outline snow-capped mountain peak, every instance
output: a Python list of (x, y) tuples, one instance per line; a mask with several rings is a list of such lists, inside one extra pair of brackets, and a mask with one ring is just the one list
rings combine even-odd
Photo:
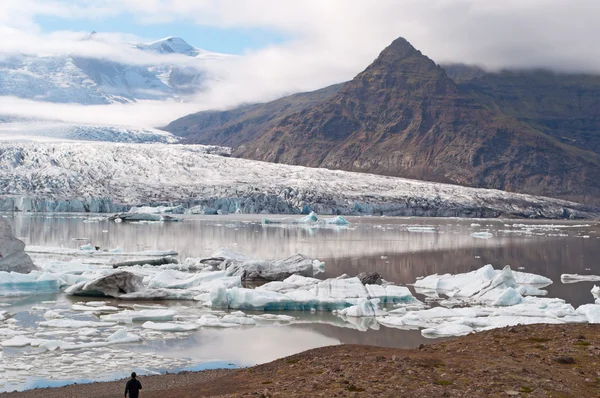
[(202, 53), (204, 51), (190, 45), (182, 38), (170, 36), (150, 43), (137, 45), (137, 47), (143, 50), (163, 54), (180, 54), (194, 57)]
[[(207, 71), (205, 61), (224, 59), (227, 55), (214, 53), (197, 48), (178, 37), (170, 37), (144, 44), (122, 42), (104, 41), (100, 35), (93, 32), (81, 39), (89, 41), (102, 41), (105, 45), (126, 46), (135, 50), (153, 54), (149, 59), (152, 64), (144, 65), (135, 62), (131, 63), (105, 57), (100, 58), (77, 55), (55, 55), (49, 56), (17, 55), (0, 59), (0, 96), (10, 96), (49, 102), (89, 104), (103, 104), (133, 102), (140, 100), (149, 100), (182, 99), (203, 89), (206, 81), (212, 78)], [(189, 61), (179, 62), (172, 54), (182, 57), (191, 57)]]

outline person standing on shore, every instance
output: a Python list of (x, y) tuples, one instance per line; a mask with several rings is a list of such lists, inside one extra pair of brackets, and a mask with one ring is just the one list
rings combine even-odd
[(127, 398), (129, 392), (129, 398), (139, 398), (140, 396), (140, 390), (142, 390), (142, 386), (141, 382), (135, 377), (137, 376), (135, 372), (132, 372), (131, 377), (131, 379), (126, 383), (124, 396)]

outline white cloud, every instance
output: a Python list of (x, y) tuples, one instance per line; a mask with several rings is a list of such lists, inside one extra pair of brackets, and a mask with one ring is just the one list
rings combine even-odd
[[(94, 122), (104, 113), (124, 121), (146, 125), (157, 125), (159, 119), (210, 107), (224, 107), (243, 102), (266, 100), (291, 92), (314, 89), (351, 78), (367, 66), (387, 44), (401, 35), (436, 62), (455, 62), (474, 63), (491, 68), (514, 67), (524, 68), (545, 67), (567, 71), (600, 72), (600, 47), (596, 43), (600, 30), (597, 18), (600, 13), (600, 2), (596, 0), (307, 0), (300, 1), (264, 0), (22, 0), (1, 2), (0, 9), (0, 52), (23, 51), (30, 53), (69, 53), (141, 63), (155, 63), (160, 61), (151, 55), (133, 56), (130, 48), (114, 44), (122, 38), (117, 35), (106, 35), (105, 40), (111, 44), (81, 42), (81, 33), (66, 32), (43, 35), (35, 28), (34, 17), (41, 14), (72, 18), (90, 17), (105, 18), (120, 14), (130, 15), (139, 23), (191, 21), (198, 24), (227, 28), (231, 27), (262, 28), (281, 32), (291, 37), (290, 41), (249, 52), (243, 56), (208, 65), (219, 80), (198, 96), (193, 104), (164, 103), (166, 111), (159, 118), (155, 113), (156, 106), (148, 103), (79, 109), (72, 117)], [(168, 62), (179, 63), (190, 62), (184, 57), (171, 57)], [(69, 116), (68, 105), (60, 105), (60, 115)], [(53, 107), (37, 104), (35, 108), (41, 113)]]

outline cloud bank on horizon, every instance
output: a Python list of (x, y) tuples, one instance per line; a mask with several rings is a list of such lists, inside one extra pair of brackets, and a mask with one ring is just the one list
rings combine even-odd
[[(597, 17), (600, 13), (600, 2), (596, 0), (376, 0), (305, 0), (297, 2), (270, 0), (22, 0), (0, 2), (0, 59), (14, 53), (44, 56), (68, 54), (135, 64), (166, 63), (191, 67), (195, 61), (187, 57), (170, 54), (142, 54), (123, 42), (138, 42), (146, 40), (123, 32), (100, 32), (102, 40), (82, 41), (85, 32), (58, 31), (45, 33), (37, 22), (39, 17), (52, 17), (66, 21), (107, 19), (125, 16), (131, 18), (133, 25), (176, 24), (183, 21), (222, 29), (245, 28), (261, 28), (285, 34), (290, 40), (250, 50), (241, 55), (203, 64), (216, 78), (201, 92), (183, 104), (174, 101), (90, 106), (44, 103), (39, 101), (0, 97), (2, 112), (13, 116), (40, 117), (76, 122), (123, 124), (141, 126), (159, 126), (188, 113), (205, 109), (230, 107), (241, 103), (270, 100), (289, 93), (316, 89), (350, 79), (366, 67), (390, 41), (400, 36), (407, 38), (413, 45), (438, 63), (455, 62), (480, 65), (489, 68), (547, 68), (559, 71), (600, 73), (600, 48), (595, 42), (600, 33)], [(184, 37), (189, 42), (202, 48), (202, 37)]]

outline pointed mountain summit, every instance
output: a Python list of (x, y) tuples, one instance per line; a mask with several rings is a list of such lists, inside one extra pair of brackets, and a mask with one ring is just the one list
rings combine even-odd
[(138, 48), (146, 51), (150, 51), (162, 54), (180, 54), (194, 57), (198, 55), (203, 51), (190, 45), (184, 39), (177, 37), (167, 37), (150, 43), (138, 45)]
[[(477, 74), (463, 87), (448, 76), (445, 70), (412, 46), (406, 39), (399, 38), (381, 52), (375, 61), (339, 90), (321, 101), (281, 118), (256, 134), (243, 134), (253, 129), (242, 126), (235, 140), (234, 156), (273, 162), (365, 172), (541, 195), (583, 200), (600, 196), (600, 154), (581, 146), (573, 146), (558, 141), (551, 129), (563, 124), (546, 120), (530, 124), (532, 116), (510, 110), (508, 102), (519, 83), (504, 84), (501, 98), (495, 98), (488, 82), (484, 93), (476, 84), (478, 80), (490, 82)], [(215, 122), (223, 115), (211, 114), (210, 130), (185, 131), (186, 136), (202, 136), (202, 144), (222, 144), (221, 140), (230, 136), (231, 128), (219, 129)], [(176, 120), (167, 130), (177, 134), (180, 126)], [(537, 126), (543, 122), (552, 127), (543, 130)], [(551, 84), (560, 88), (561, 77)], [(235, 126), (235, 120), (228, 119), (227, 126)], [(524, 103), (517, 108), (531, 109)], [(555, 99), (550, 95), (546, 101)]]

